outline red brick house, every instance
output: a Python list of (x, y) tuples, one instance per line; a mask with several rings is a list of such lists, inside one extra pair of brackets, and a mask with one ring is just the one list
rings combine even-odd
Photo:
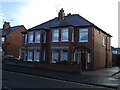
[(1, 39), (2, 43), (2, 48), (4, 52), (5, 55), (13, 55), (15, 57), (19, 57), (19, 50), (22, 46), (22, 37), (21, 32), (26, 31), (26, 29), (23, 25), (15, 26), (11, 27), (9, 22), (7, 22), (5, 21), (3, 26), (2, 33), (2, 39), (1, 37), (2, 41)]
[[(44, 64), (43, 66), (42, 62), (48, 62), (49, 64), (50, 65), (57, 65), (62, 62), (66, 62), (72, 67), (73, 64), (76, 64), (81, 67), (82, 70), (93, 70), (101, 68), (108, 67), (111, 65), (111, 35), (107, 33), (98, 27), (81, 16), (77, 14), (72, 14), (74, 15), (68, 14), (66, 17), (63, 9), (62, 8), (58, 14), (58, 17), (56, 17), (53, 19), (34, 27), (29, 29), (25, 32), (22, 32), (23, 36), (23, 46), (21, 54), (21, 57), (24, 61), (37, 62), (37, 66), (44, 68)], [(57, 67), (52, 68), (53, 69), (58, 69), (59, 67), (55, 66)], [(51, 68), (52, 67), (52, 66), (49, 66), (47, 69)], [(61, 69), (60, 67), (59, 71)], [(70, 67), (69, 70), (70, 72)]]

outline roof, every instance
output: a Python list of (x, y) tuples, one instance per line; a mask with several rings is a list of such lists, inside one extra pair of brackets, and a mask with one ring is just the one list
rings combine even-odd
[(30, 30), (43, 29), (49, 29), (53, 27), (57, 27), (68, 26), (85, 26), (92, 25), (92, 23), (88, 21), (79, 15), (77, 14), (73, 14), (75, 15), (65, 16), (64, 20), (61, 20), (57, 17), (51, 20), (46, 22), (34, 27), (29, 29)]
[(18, 28), (23, 27), (23, 25), (20, 25), (16, 26), (5, 29), (2, 30), (2, 36), (5, 36), (9, 34)]
[(49, 30), (51, 28), (59, 27), (72, 26), (76, 27), (81, 26), (93, 26), (98, 29), (102, 31), (104, 33), (111, 37), (112, 36), (101, 29), (99, 28), (95, 25), (81, 16), (78, 14), (72, 14), (74, 15), (69, 15), (64, 17), (64, 20), (60, 20), (59, 17), (57, 17), (53, 19), (41, 24), (27, 30), (27, 31), (38, 30), (42, 29)]

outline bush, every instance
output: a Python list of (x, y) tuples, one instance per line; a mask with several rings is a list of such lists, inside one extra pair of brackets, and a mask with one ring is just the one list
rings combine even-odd
[(44, 63), (48, 64), (50, 62), (48, 61), (44, 60), (46, 61), (40, 61), (40, 63)]
[(69, 62), (64, 60), (65, 61), (60, 61), (56, 63), (58, 64), (69, 64)]

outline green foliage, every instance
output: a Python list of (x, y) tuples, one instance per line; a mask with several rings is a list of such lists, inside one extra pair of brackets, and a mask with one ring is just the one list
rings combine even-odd
[(64, 60), (65, 61), (60, 61), (56, 63), (58, 64), (69, 64), (69, 62)]
[(48, 64), (50, 62), (46, 60), (44, 61), (40, 61), (40, 63), (44, 63)]

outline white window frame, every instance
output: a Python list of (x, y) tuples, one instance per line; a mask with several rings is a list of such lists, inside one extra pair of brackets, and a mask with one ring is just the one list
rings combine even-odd
[[(62, 49), (64, 50), (61, 50), (61, 61), (68, 61), (68, 50), (64, 49), (66, 50)], [(63, 55), (64, 55), (63, 51), (67, 51), (67, 59), (65, 60), (63, 60)]]
[(107, 37), (103, 36), (103, 46), (106, 46), (106, 38)]
[[(28, 43), (33, 43), (34, 37), (34, 32), (28, 32)], [(32, 34), (32, 40), (30, 40), (31, 38), (30, 39), (31, 36)], [(30, 34), (31, 34), (31, 35), (30, 36)]]
[(44, 32), (43, 37), (43, 43), (46, 43), (46, 32)]
[[(56, 49), (52, 50), (52, 64), (53, 63), (59, 62), (58, 61), (58, 54), (59, 54), (57, 49)], [(53, 60), (54, 58), (53, 53), (56, 52), (57, 52), (57, 60), (55, 60), (57, 61)]]
[(88, 53), (87, 63), (90, 63), (91, 61), (91, 53)]
[[(52, 32), (52, 42), (59, 42), (59, 29), (53, 29)], [(54, 34), (57, 34), (57, 39), (55, 39)]]
[[(27, 62), (28, 61), (32, 61), (33, 53), (33, 51), (32, 50), (28, 50)], [(29, 57), (30, 53), (29, 55), (30, 51), (32, 55), (30, 59)]]
[[(40, 50), (35, 49), (34, 52), (34, 61), (39, 62), (40, 60)], [(36, 52), (39, 53), (39, 59), (36, 59)]]
[[(61, 41), (64, 42), (68, 42), (69, 34), (69, 29), (67, 28), (62, 28), (61, 31)], [(67, 31), (67, 35), (65, 35), (67, 38), (68, 39), (64, 39), (64, 35), (62, 34), (65, 34)]]
[[(89, 32), (88, 34), (88, 28), (80, 28), (79, 31), (79, 42), (88, 42), (88, 38), (89, 40), (88, 36)], [(87, 40), (81, 40), (82, 36), (83, 33), (81, 33), (86, 31), (87, 33)]]
[[(40, 31), (35, 31), (35, 43), (40, 43), (40, 38), (41, 40), (40, 36), (41, 37)], [(39, 41), (37, 41), (38, 37), (39, 36)], [(38, 33), (38, 36), (37, 35)]]

